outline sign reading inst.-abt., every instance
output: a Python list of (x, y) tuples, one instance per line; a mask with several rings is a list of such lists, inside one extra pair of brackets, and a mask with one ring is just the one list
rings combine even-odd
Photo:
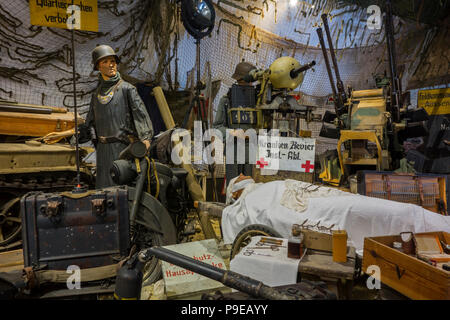
[(418, 91), (418, 99), (417, 103), (419, 108), (424, 108), (429, 115), (441, 115), (450, 114), (450, 88), (440, 88), (442, 89), (422, 90)]
[[(224, 288), (223, 284), (219, 282), (193, 272), (193, 271), (177, 266), (167, 262), (163, 261), (162, 266), (163, 277), (165, 282), (166, 293), (168, 298), (175, 297), (190, 295), (203, 292), (210, 290), (218, 290)], [(226, 270), (226, 267), (215, 240), (213, 239), (207, 239), (209, 240), (204, 240), (165, 246), (163, 247), (184, 255), (198, 261)]]
[(29, 0), (31, 25), (36, 25), (68, 29), (72, 29), (98, 32), (98, 13), (97, 0)]
[(315, 139), (309, 138), (281, 137), (275, 137), (260, 135), (258, 138), (258, 158), (256, 162), (256, 167), (261, 169), (270, 170), (275, 170), (292, 171), (310, 173), (314, 172), (315, 150)]

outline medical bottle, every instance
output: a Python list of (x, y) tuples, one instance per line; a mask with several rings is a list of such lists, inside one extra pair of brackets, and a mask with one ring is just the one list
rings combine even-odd
[(287, 256), (290, 258), (296, 259), (300, 259), (303, 253), (303, 235), (300, 230), (300, 226), (296, 224), (294, 224), (292, 228), (292, 233), (288, 240)]

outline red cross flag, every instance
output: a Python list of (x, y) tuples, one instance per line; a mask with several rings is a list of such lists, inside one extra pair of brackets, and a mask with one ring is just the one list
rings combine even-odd
[(261, 159), (257, 161), (256, 164), (258, 168), (262, 169), (269, 164), (267, 163), (269, 162), (265, 162), (264, 159), (265, 158), (259, 158)]

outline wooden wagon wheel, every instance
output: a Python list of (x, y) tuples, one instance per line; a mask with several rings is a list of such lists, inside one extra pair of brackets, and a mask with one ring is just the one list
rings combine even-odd
[(250, 243), (252, 237), (256, 236), (279, 237), (277, 238), (283, 237), (279, 233), (272, 228), (268, 226), (260, 224), (254, 224), (246, 227), (241, 230), (237, 235), (232, 245), (230, 256), (230, 260), (234, 258), (235, 255), (239, 253), (242, 248), (246, 246)]
[(13, 196), (5, 203), (0, 203), (0, 245), (6, 245), (18, 238), (21, 234), (22, 225), (21, 221), (20, 204), (20, 197)]

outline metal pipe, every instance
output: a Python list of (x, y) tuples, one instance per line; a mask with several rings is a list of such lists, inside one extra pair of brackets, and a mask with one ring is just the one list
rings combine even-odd
[(295, 300), (295, 297), (286, 295), (270, 287), (259, 281), (231, 271), (224, 270), (197, 260), (191, 258), (181, 254), (162, 247), (155, 246), (141, 251), (139, 254), (139, 259), (143, 262), (147, 261), (153, 256), (165, 261), (184, 268), (209, 278), (220, 282), (229, 287), (249, 294), (253, 296), (265, 299), (278, 300)]
[[(19, 103), (15, 101), (11, 101), (5, 100), (0, 99), (0, 105), (2, 105), (14, 107), (21, 107), (35, 109), (47, 109), (51, 111), (53, 113), (66, 113), (68, 112), (67, 108), (59, 107), (46, 106), (42, 105), (27, 104), (23, 103)], [(34, 111), (30, 111), (28, 112), (32, 112)]]
[(140, 166), (141, 170), (139, 177), (136, 183), (136, 191), (135, 196), (133, 200), (132, 205), (130, 212), (130, 222), (131, 226), (134, 226), (137, 213), (140, 204), (140, 200), (142, 193), (145, 181), (146, 181), (148, 165), (147, 161), (144, 157), (140, 162)]
[(291, 70), (290, 74), (291, 78), (296, 78), (300, 73), (308, 70), (314, 66), (315, 64), (316, 66), (316, 62), (313, 59), (313, 61), (307, 64), (296, 69)]
[[(337, 91), (335, 86), (333, 77), (330, 64), (327, 53), (323, 36), (323, 32), (321, 28), (317, 28), (316, 30), (319, 38), (319, 40), (323, 54), (326, 67), (330, 82), (331, 87), (335, 101), (335, 106), (337, 102)], [(339, 108), (336, 108), (336, 114), (338, 113), (337, 110)]]
[[(75, 26), (72, 24), (71, 34), (72, 56), (72, 61), (73, 83), (74, 106), (75, 134), (76, 156), (76, 182), (75, 191), (81, 189), (80, 180), (80, 168), (79, 149), (79, 145), (78, 141), (79, 141), (78, 128), (77, 107), (76, 86), (76, 82), (75, 59), (75, 53), (74, 34), (74, 30)], [(72, 0), (72, 8), (75, 1)]]
[(388, 52), (389, 68), (391, 80), (391, 112), (393, 115), (394, 122), (400, 122), (400, 114), (401, 94), (400, 81), (397, 74), (397, 70), (396, 55), (394, 33), (392, 15), (392, 9), (391, 0), (387, 0), (386, 3), (385, 30), (386, 36), (386, 40)]
[(0, 103), (0, 111), (7, 112), (15, 112), (26, 113), (45, 114), (51, 114), (52, 110), (51, 109), (43, 108), (35, 108), (18, 106), (1, 105)]
[(327, 19), (327, 14), (322, 14), (321, 17), (323, 21), (324, 26), (326, 35), (328, 40), (330, 53), (336, 76), (337, 85), (337, 89), (339, 94), (339, 98), (341, 99), (342, 105), (347, 98), (346, 95), (342, 81), (340, 75), (333, 46), (330, 32)]

